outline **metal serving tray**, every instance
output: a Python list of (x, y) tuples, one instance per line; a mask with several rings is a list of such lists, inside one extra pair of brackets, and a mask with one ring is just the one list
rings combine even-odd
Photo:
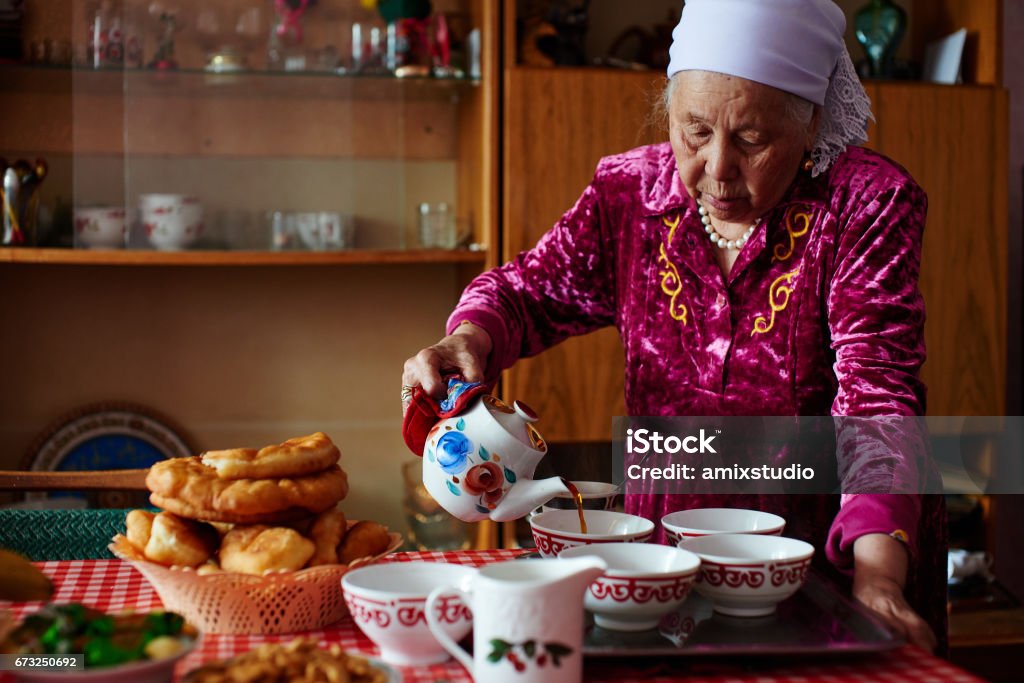
[(861, 606), (838, 592), (826, 579), (812, 571), (803, 587), (795, 595), (779, 604), (775, 614), (756, 618), (732, 617), (713, 612), (710, 601), (693, 591), (679, 610), (663, 618), (657, 628), (641, 632), (623, 632), (607, 630), (597, 626), (588, 612), (582, 652), (588, 657), (651, 656), (846, 654), (887, 650), (903, 645), (904, 640), (892, 633)]

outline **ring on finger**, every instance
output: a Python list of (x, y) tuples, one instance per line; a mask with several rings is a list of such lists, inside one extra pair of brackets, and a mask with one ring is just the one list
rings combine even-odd
[(412, 397), (412, 393), (413, 387), (408, 385), (403, 385), (401, 392), (401, 399), (403, 402), (410, 401)]

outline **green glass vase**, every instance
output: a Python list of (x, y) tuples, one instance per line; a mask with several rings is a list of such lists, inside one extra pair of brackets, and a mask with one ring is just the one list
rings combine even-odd
[(873, 0), (856, 12), (854, 23), (856, 38), (863, 48), (867, 59), (868, 76), (878, 78), (888, 78), (893, 76), (895, 68), (895, 54), (906, 31), (907, 19), (905, 10), (890, 0)]

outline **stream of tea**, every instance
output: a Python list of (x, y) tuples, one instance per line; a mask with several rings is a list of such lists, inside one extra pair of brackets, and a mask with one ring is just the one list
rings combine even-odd
[(576, 507), (579, 519), (580, 527), (580, 533), (584, 534), (588, 533), (586, 521), (584, 513), (582, 494), (574, 484), (568, 480), (562, 479), (572, 497)]

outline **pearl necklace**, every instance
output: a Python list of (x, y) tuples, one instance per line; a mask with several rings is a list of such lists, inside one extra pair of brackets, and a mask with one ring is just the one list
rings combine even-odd
[(758, 221), (755, 221), (740, 238), (733, 240), (727, 240), (716, 231), (712, 225), (710, 217), (702, 205), (698, 204), (698, 211), (706, 233), (707, 233), (711, 242), (720, 249), (738, 250), (744, 248), (743, 247), (752, 235), (756, 227)]

